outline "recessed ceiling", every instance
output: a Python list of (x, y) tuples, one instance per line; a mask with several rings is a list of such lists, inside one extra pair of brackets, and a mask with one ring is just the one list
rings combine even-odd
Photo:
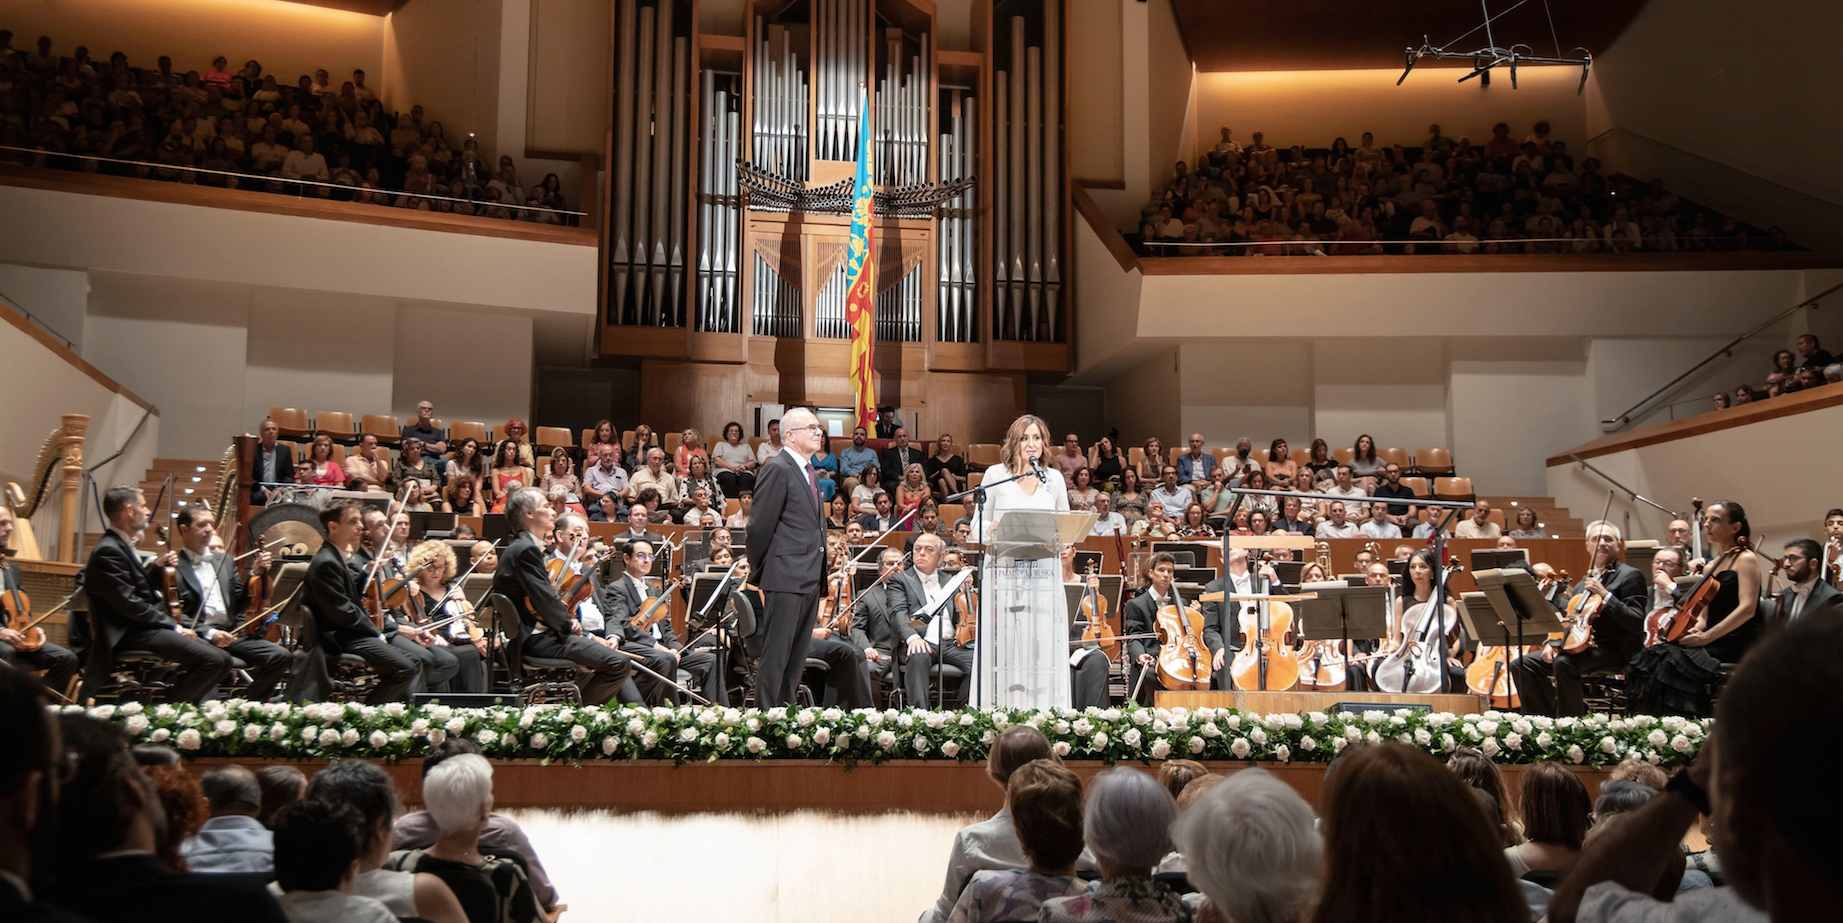
[[(1446, 45), (1448, 51), (1470, 51), (1487, 45), (1485, 29), (1464, 35), (1485, 20), (1479, 0), (1172, 0), (1182, 37), (1197, 68), (1202, 71), (1298, 70), (1402, 67), (1404, 46), (1418, 46), (1425, 41)], [(1492, 36), (1497, 46), (1528, 45), (1532, 54), (1555, 55), (1556, 39), (1564, 56), (1577, 46), (1601, 55), (1644, 5), (1645, 0), (1528, 0), (1518, 7), (1515, 0), (1486, 0), (1495, 13), (1509, 10), (1491, 23)]]

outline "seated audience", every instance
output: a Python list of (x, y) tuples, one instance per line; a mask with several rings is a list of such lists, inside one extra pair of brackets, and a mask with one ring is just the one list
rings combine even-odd
[(467, 917), (451, 889), (437, 876), (382, 868), (390, 853), (392, 822), (398, 807), (397, 796), (389, 776), (375, 764), (356, 760), (340, 760), (328, 766), (310, 779), (306, 799), (349, 805), (358, 811), (362, 822), (358, 874), (352, 885), (352, 893), (376, 899), (398, 918), (414, 917), (436, 923), (466, 923)]
[(293, 766), (271, 764), (255, 772), (261, 791), (261, 803), (257, 818), (266, 827), (272, 828), (274, 815), (282, 808), (299, 800), (304, 797), (307, 784), (306, 775)]
[(1039, 917), (1040, 923), (1073, 923), (1118, 919), (1141, 921), (1188, 921), (1191, 915), (1176, 890), (1151, 876), (1155, 867), (1171, 850), (1171, 826), (1176, 814), (1175, 802), (1155, 778), (1137, 769), (1122, 767), (1103, 771), (1089, 784), (1083, 815), (1085, 838), (1102, 878), (1088, 893), (1044, 900)]
[(469, 923), (529, 923), (544, 917), (522, 864), (515, 858), (501, 858), (482, 849), (481, 832), (491, 816), (493, 770), (485, 758), (473, 753), (457, 753), (446, 758), (424, 774), (422, 792), (425, 808), (439, 832), (436, 842), (426, 849), (415, 849), (393, 855), (386, 867), (419, 874), (430, 874), (446, 883), (465, 911)]
[(1050, 756), (1031, 761), (1014, 771), (1007, 785), (1006, 811), (1023, 856), (1027, 859), (1028, 867), (982, 870), (973, 875), (946, 918), (952, 923), (995, 923), (1036, 918), (1045, 900), (1081, 895), (1087, 888), (1073, 873), (1083, 844), (1082, 788), (1079, 777)]
[(58, 721), (48, 709), (49, 699), (46, 689), (22, 670), (0, 668), (0, 724), (9, 729), (8, 745), (0, 754), (0, 919), (52, 923), (79, 923), (83, 919), (58, 908), (33, 889), (51, 881), (55, 872), (51, 857), (36, 847), (55, 832), (60, 809), (61, 786), (53, 783), (67, 764)]
[(1524, 769), (1520, 801), (1526, 841), (1504, 849), (1514, 874), (1547, 886), (1566, 875), (1576, 861), (1589, 824), (1592, 807), (1585, 787), (1574, 773), (1554, 763), (1540, 763)]
[[(526, 870), (533, 890), (543, 907), (554, 913), (559, 906), (557, 892), (533, 846), (517, 822), (504, 815), (488, 812), (478, 835), (479, 850), (485, 853), (518, 859)], [(436, 843), (442, 829), (427, 808), (402, 814), (394, 823), (392, 836), (392, 850), (406, 850), (428, 848)], [(422, 772), (425, 779), (437, 767), (452, 756), (478, 753), (478, 747), (464, 738), (452, 737), (433, 747), (423, 761)]]
[(1505, 835), (1503, 846), (1509, 848), (1522, 843), (1521, 827), (1515, 816), (1513, 807), (1509, 800), (1502, 775), (1496, 764), (1474, 747), (1460, 747), (1452, 752), (1446, 763), (1447, 768), (1469, 786), (1486, 794), (1492, 803), (1494, 811), (1500, 818)]
[(191, 871), (205, 873), (270, 873), (274, 866), (272, 833), (256, 817), (262, 810), (263, 790), (256, 774), (239, 764), (212, 768), (199, 781), (210, 808), (210, 816), (195, 835), (182, 844), (181, 853)]
[(275, 875), (281, 907), (290, 923), (393, 923), (398, 919), (379, 900), (351, 893), (360, 868), (360, 845), (366, 835), (361, 814), (349, 806), (327, 801), (309, 801), (292, 804), (277, 815), (275, 837)]
[(1186, 803), (1172, 830), (1172, 839), (1185, 860), (1187, 879), (1204, 894), (1214, 919), (1242, 923), (1294, 923), (1306, 919), (1319, 889), (1323, 847), (1311, 807), (1288, 785), (1261, 769), (1251, 767), (1221, 778)]
[[(949, 855), (945, 883), (934, 905), (922, 915), (921, 923), (935, 923), (946, 918), (974, 873), (984, 870), (1015, 869), (1026, 867), (1027, 862), (1011, 819), (1010, 807), (1008, 803), (989, 819), (963, 828), (956, 833)], [(987, 776), (1002, 790), (1007, 790), (1013, 772), (1036, 759), (1053, 759), (1048, 739), (1036, 728), (1025, 725), (1012, 725), (1001, 732), (988, 751)]]

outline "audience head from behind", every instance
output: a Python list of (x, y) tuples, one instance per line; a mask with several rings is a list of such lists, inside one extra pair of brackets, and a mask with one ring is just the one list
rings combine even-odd
[[(0, 871), (21, 880), (48, 879), (52, 871), (48, 857), (41, 852), (55, 832), (59, 803), (63, 746), (60, 741), (59, 724), (47, 709), (43, 687), (24, 670), (0, 669), (0, 723), (9, 729), (7, 746), (0, 749)], [(7, 880), (0, 876), (0, 896), (8, 890)]]
[(1596, 831), (1600, 830), (1605, 822), (1616, 816), (1634, 811), (1646, 804), (1657, 794), (1658, 790), (1642, 783), (1633, 781), (1609, 780), (1601, 785), (1599, 793), (1592, 805), (1590, 836)]
[[(1504, 856), (1499, 834), (1478, 808), (1465, 783), (1424, 752), (1397, 742), (1347, 748), (1327, 769), (1322, 806), (1322, 830), (1326, 854), (1324, 888), (1311, 919), (1317, 923), (1352, 921), (1428, 921), (1496, 923), (1529, 918), (1522, 894)], [(1427, 883), (1436, 869), (1442, 884), (1434, 888)]]
[(1007, 806), (1021, 847), (1033, 870), (1044, 875), (1066, 876), (1071, 874), (1083, 847), (1084, 839), (1082, 787), (1079, 777), (1052, 757), (1030, 760), (1013, 771), (1007, 784)]
[(1151, 775), (1137, 769), (1121, 767), (1101, 772), (1089, 785), (1084, 814), (1088, 845), (1105, 879), (1145, 878), (1171, 850), (1170, 826), (1176, 815), (1175, 803), (1168, 791)]
[(1289, 786), (1266, 771), (1254, 767), (1226, 776), (1202, 777), (1218, 779), (1185, 805), (1170, 834), (1179, 852), (1185, 857), (1187, 877), (1207, 898), (1215, 920), (1231, 923), (1294, 923), (1302, 918), (1317, 896), (1323, 849), (1312, 808)]
[(152, 853), (164, 833), (167, 818), (151, 781), (141, 772), (121, 730), (113, 724), (82, 715), (66, 714), (59, 716), (59, 728), (69, 764), (60, 800), (58, 852), (56, 866), (64, 886), (79, 884), (82, 870), (101, 854), (125, 850)]
[(1199, 761), (1181, 760), (1168, 760), (1160, 764), (1157, 775), (1159, 781), (1174, 799), (1178, 798), (1189, 784), (1196, 779), (1209, 775), (1208, 769)]
[(357, 812), (362, 823), (358, 855), (361, 872), (378, 867), (388, 855), (392, 822), (400, 805), (390, 777), (378, 765), (358, 760), (341, 760), (333, 763), (315, 774), (308, 783), (305, 800), (329, 801), (349, 806)]
[(493, 807), (492, 779), (493, 773), (491, 763), (476, 753), (458, 753), (440, 760), (436, 766), (425, 773), (422, 785), (422, 795), (424, 806), (444, 837), (464, 837), (476, 840)]
[(1506, 833), (1503, 845), (1512, 847), (1523, 840), (1517, 833), (1518, 826), (1502, 775), (1496, 764), (1476, 748), (1462, 747), (1452, 752), (1446, 763), (1447, 769), (1470, 787), (1483, 792), (1489, 797)]
[(261, 802), (257, 817), (266, 826), (272, 828), (275, 815), (283, 808), (300, 800), (304, 795), (307, 785), (307, 778), (298, 768), (284, 765), (268, 765), (256, 772), (256, 777), (261, 790)]
[(1018, 768), (1034, 760), (1054, 758), (1050, 744), (1045, 735), (1035, 727), (1020, 724), (1010, 726), (1001, 732), (990, 748), (987, 761), (988, 776), (1001, 788), (1007, 787), (1010, 776)]
[(1575, 774), (1555, 763), (1538, 763), (1523, 770), (1520, 800), (1526, 837), (1528, 842), (1574, 850), (1580, 849), (1589, 825), (1592, 806), (1586, 787)]
[(1811, 908), (1843, 904), (1843, 790), (1837, 782), (1838, 759), (1843, 750), (1843, 667), (1836, 655), (1843, 647), (1843, 619), (1802, 619), (1768, 637), (1739, 665), (1717, 701), (1715, 729), (1706, 751), (1713, 841), (1726, 881), (1749, 903), (1779, 920), (1810, 918)]
[(332, 801), (306, 800), (287, 806), (275, 818), (275, 884), (283, 893), (280, 901), (289, 920), (304, 923), (383, 923), (398, 919), (380, 901), (351, 893), (360, 870), (364, 821), (357, 809)]

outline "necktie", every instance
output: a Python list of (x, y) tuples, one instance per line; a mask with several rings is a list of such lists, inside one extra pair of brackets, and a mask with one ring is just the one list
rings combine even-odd
[(809, 460), (804, 466), (805, 475), (816, 509), (822, 509), (818, 490), (816, 484), (816, 471)]

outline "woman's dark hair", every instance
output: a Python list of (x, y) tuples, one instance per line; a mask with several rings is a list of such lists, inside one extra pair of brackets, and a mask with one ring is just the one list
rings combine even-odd
[(1136, 468), (1130, 466), (1123, 468), (1120, 477), (1120, 490), (1124, 493), (1128, 488), (1127, 478), (1131, 477), (1131, 489), (1138, 490), (1141, 485), (1141, 480)]
[(1288, 445), (1285, 439), (1281, 438), (1274, 438), (1270, 444), (1269, 453), (1269, 461), (1277, 464), (1284, 463), (1285, 459), (1278, 458), (1277, 455), (1282, 447)]
[(731, 431), (734, 428), (739, 440), (744, 436), (742, 425), (737, 421), (730, 421), (725, 424), (722, 430), (722, 438), (727, 442)]
[(310, 780), (305, 797), (310, 800), (331, 801), (350, 806), (358, 812), (364, 827), (359, 847), (360, 855), (370, 851), (375, 836), (388, 835), (389, 825), (397, 813), (398, 803), (393, 783), (384, 770), (374, 764), (358, 760), (342, 760), (329, 765)]
[(1157, 775), (1160, 782), (1175, 800), (1191, 781), (1209, 774), (1209, 769), (1200, 762), (1186, 759), (1166, 760), (1160, 765)]
[(257, 781), (262, 793), (258, 819), (267, 827), (273, 827), (274, 819), (280, 810), (299, 801), (303, 796), (307, 783), (306, 776), (296, 767), (284, 765), (268, 765), (256, 771)]
[(1792, 371), (1796, 365), (1796, 355), (1789, 349), (1780, 349), (1774, 353), (1772, 361), (1774, 371)]
[(1440, 568), (1431, 549), (1423, 548), (1414, 552), (1407, 566), (1403, 568), (1399, 581), (1397, 598), (1403, 601), (1404, 607), (1412, 606), (1416, 598), (1412, 572), (1412, 566), (1415, 561), (1422, 561), (1430, 570), (1430, 580), (1434, 583), (1438, 583)]
[[(1495, 831), (1464, 784), (1423, 751), (1393, 741), (1348, 749), (1328, 768), (1322, 804), (1326, 883), (1336, 883), (1326, 888), (1311, 918), (1316, 923), (1441, 920), (1445, 923), (1491, 923), (1528, 919), (1528, 910)], [(1439, 868), (1442, 885), (1427, 887), (1426, 874)]]
[[(509, 438), (501, 441), (497, 447), (493, 461), (494, 467), (517, 467), (520, 463), (520, 457), (518, 453), (518, 444)], [(510, 461), (507, 465), (507, 457), (510, 453)]]
[(1526, 836), (1530, 841), (1579, 849), (1588, 828), (1592, 806), (1585, 785), (1570, 771), (1554, 763), (1537, 763), (1524, 770), (1521, 789), (1521, 806)]
[(1052, 758), (1038, 758), (1013, 770), (1007, 785), (1007, 802), (1012, 822), (1022, 850), (1035, 866), (1047, 870), (1062, 870), (1073, 866), (1083, 849), (1084, 831), (1081, 781), (1075, 773)]
[(1516, 845), (1520, 840), (1515, 836), (1513, 826), (1515, 818), (1501, 774), (1497, 766), (1478, 749), (1469, 747), (1460, 747), (1448, 757), (1446, 768), (1470, 787), (1484, 793), (1492, 800), (1494, 813), (1504, 822), (1503, 827), (1506, 833), (1504, 846)]
[(1315, 438), (1310, 445), (1309, 452), (1309, 461), (1314, 462), (1329, 461), (1329, 451), (1327, 442), (1321, 438)]
[(1026, 725), (1013, 725), (1002, 732), (994, 742), (988, 755), (987, 766), (989, 776), (1001, 785), (1007, 784), (1013, 772), (1031, 761), (1053, 757), (1048, 739), (1037, 729)]
[[(1353, 458), (1356, 460), (1373, 461), (1377, 460), (1377, 452), (1374, 439), (1368, 434), (1360, 434), (1353, 444)], [(1369, 449), (1366, 454), (1362, 449), (1362, 444), (1366, 439), (1369, 443)]]
[(349, 806), (332, 801), (309, 800), (293, 804), (280, 811), (274, 819), (274, 866), (276, 883), (284, 891), (336, 891), (361, 853), (361, 843), (370, 835), (359, 812)]
[(1723, 500), (1711, 505), (1719, 505), (1723, 507), (1730, 523), (1738, 527), (1738, 537), (1742, 539), (1751, 539), (1751, 529), (1745, 510), (1738, 502), (1730, 500)]

